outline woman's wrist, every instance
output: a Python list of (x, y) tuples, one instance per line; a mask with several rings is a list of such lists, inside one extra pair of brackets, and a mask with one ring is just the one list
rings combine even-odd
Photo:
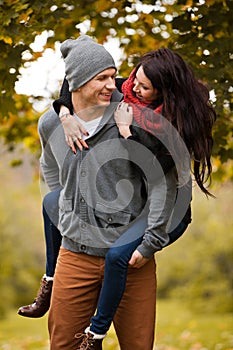
[(70, 111), (66, 106), (62, 105), (60, 106), (59, 117), (61, 121), (65, 120), (65, 119), (70, 117), (71, 116)]
[(70, 112), (62, 112), (64, 113), (59, 113), (59, 117), (60, 119), (64, 117), (66, 117), (70, 115)]
[(119, 131), (120, 135), (126, 139), (127, 138), (131, 136), (132, 136), (132, 134), (128, 125), (123, 125), (119, 126)]
[(73, 117), (71, 114), (66, 112), (66, 113), (59, 114), (59, 118), (61, 121), (62, 122)]

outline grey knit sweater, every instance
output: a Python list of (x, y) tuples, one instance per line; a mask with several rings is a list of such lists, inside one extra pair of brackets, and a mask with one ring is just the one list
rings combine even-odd
[[(109, 248), (140, 215), (145, 215), (149, 208), (148, 227), (145, 233), (144, 238), (138, 249), (144, 256), (149, 258), (157, 251), (167, 244), (168, 238), (166, 228), (175, 201), (176, 191), (176, 174), (174, 169), (170, 170), (161, 181), (146, 183), (139, 168), (129, 160), (128, 147), (124, 147), (125, 140), (120, 139), (118, 129), (114, 121), (113, 114), (116, 104), (112, 103), (106, 111), (96, 132), (88, 141), (89, 148), (74, 154), (66, 144), (63, 129), (57, 114), (51, 109), (40, 118), (38, 128), (42, 146), (42, 154), (40, 160), (41, 169), (46, 182), (51, 190), (62, 186), (59, 202), (59, 228), (63, 237), (62, 244), (65, 248), (75, 252), (79, 252), (99, 256), (104, 256)], [(147, 166), (153, 164), (146, 152), (147, 162), (146, 172), (150, 171)]]

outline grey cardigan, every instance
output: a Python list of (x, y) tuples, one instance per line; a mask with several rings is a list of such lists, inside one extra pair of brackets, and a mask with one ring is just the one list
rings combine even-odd
[[(149, 207), (148, 225), (144, 238), (138, 249), (144, 257), (149, 257), (166, 245), (169, 240), (166, 229), (174, 205), (176, 194), (176, 173), (174, 168), (168, 172), (164, 178), (154, 183), (145, 181), (139, 168), (130, 161), (127, 147), (124, 147), (124, 140), (120, 139), (118, 129), (114, 121), (113, 114), (117, 103), (112, 103), (107, 109), (95, 134), (88, 141), (89, 148), (75, 154), (70, 149), (66, 143), (62, 126), (56, 113), (51, 109), (41, 116), (38, 127), (42, 148), (40, 163), (44, 178), (51, 191), (62, 186), (59, 202), (59, 223), (58, 227), (63, 237), (62, 242), (63, 247), (72, 251), (98, 256), (104, 256), (109, 248), (133, 223), (136, 218), (145, 215)], [(149, 160), (148, 164), (153, 164)]]

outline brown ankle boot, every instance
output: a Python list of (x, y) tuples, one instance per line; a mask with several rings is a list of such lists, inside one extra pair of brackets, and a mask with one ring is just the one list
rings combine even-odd
[(102, 350), (102, 343), (103, 339), (94, 339), (93, 336), (94, 338), (93, 334), (89, 333), (79, 333), (75, 335), (75, 338), (80, 339), (82, 339), (82, 342), (77, 349), (78, 350)]
[(53, 281), (47, 281), (45, 276), (41, 279), (41, 283), (40, 288), (37, 294), (37, 297), (35, 298), (33, 303), (29, 305), (20, 307), (18, 310), (18, 314), (25, 317), (38, 318), (39, 318), (45, 315), (45, 314), (49, 309), (50, 305), (50, 301), (53, 283)]

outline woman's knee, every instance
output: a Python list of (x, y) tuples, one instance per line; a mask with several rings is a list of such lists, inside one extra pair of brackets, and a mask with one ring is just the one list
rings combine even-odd
[(118, 265), (124, 263), (122, 264), (127, 264), (126, 258), (121, 249), (118, 248), (120, 247), (111, 247), (106, 255), (105, 262), (105, 263), (110, 264), (112, 265), (110, 266)]
[(51, 207), (56, 206), (58, 205), (58, 202), (60, 194), (61, 189), (59, 189), (49, 192), (44, 196), (43, 201), (42, 203), (44, 208), (51, 208), (49, 207), (53, 206)]

